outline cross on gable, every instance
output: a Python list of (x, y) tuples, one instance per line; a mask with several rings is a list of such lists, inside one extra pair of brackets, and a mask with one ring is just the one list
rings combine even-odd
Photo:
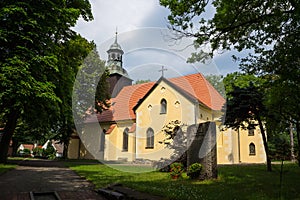
[(164, 77), (164, 71), (168, 71), (167, 70), (163, 65), (161, 70), (158, 71), (161, 72), (162, 72), (162, 77)]

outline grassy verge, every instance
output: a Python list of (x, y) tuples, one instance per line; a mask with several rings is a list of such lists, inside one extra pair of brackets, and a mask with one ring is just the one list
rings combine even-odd
[(0, 164), (0, 175), (1, 175), (6, 172), (15, 168), (17, 166), (15, 165), (8, 165)]
[[(218, 166), (219, 177), (217, 180), (203, 181), (192, 181), (184, 174), (183, 178), (178, 180), (171, 180), (168, 173), (155, 172), (141, 173), (130, 173), (116, 170), (105, 165), (82, 165), (74, 163), (66, 163), (69, 167), (95, 184), (97, 188), (103, 187), (113, 183), (121, 183), (129, 187), (142, 191), (166, 197), (170, 199), (243, 199), (300, 199), (300, 168), (294, 164), (285, 164), (284, 169), (283, 183), (280, 196), (279, 173), (280, 165), (273, 165), (274, 172), (267, 172), (265, 165), (242, 165)], [(128, 167), (127, 171), (137, 170), (141, 167)]]

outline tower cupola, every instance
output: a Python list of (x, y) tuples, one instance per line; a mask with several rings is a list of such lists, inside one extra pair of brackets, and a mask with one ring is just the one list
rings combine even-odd
[(109, 81), (111, 97), (116, 97), (117, 95), (121, 90), (124, 86), (132, 85), (132, 81), (129, 77), (128, 73), (127, 72), (123, 67), (123, 61), (122, 59), (124, 52), (121, 47), (118, 43), (118, 37), (117, 39), (118, 34), (116, 30), (115, 37), (115, 38), (114, 42), (107, 51), (108, 55), (107, 67), (109, 71), (110, 74), (108, 80)]
[(107, 66), (111, 74), (117, 73), (123, 76), (128, 77), (128, 73), (127, 72), (123, 67), (123, 61), (122, 59), (124, 52), (121, 47), (118, 43), (117, 39), (118, 33), (116, 32), (114, 43), (112, 44), (107, 52), (108, 53), (108, 57)]

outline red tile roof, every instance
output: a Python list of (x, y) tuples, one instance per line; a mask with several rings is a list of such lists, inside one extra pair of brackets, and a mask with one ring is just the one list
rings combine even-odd
[[(133, 109), (138, 103), (150, 90), (152, 88), (156, 86), (155, 82), (151, 82), (147, 83), (128, 86), (124, 87), (116, 97), (111, 99), (111, 107), (103, 112), (99, 115), (93, 117), (87, 118), (86, 123), (97, 122), (96, 118), (100, 122), (104, 122), (135, 119), (136, 117)], [(220, 110), (225, 102), (224, 98), (216, 91), (210, 83), (206, 80), (202, 74), (198, 73), (197, 74), (193, 74), (174, 78), (166, 79), (177, 87), (183, 90), (182, 92), (198, 101), (213, 110)]]
[(135, 132), (136, 128), (136, 123), (133, 123), (128, 132), (131, 133)]
[(22, 144), (24, 148), (24, 149), (28, 149), (32, 151), (34, 148), (34, 144)]
[(193, 74), (185, 76), (173, 78), (169, 79), (169, 81), (187, 92), (191, 95), (195, 97), (197, 100), (205, 105), (209, 108), (213, 110), (221, 110), (222, 107), (225, 102), (224, 98), (220, 95), (217, 91), (205, 78), (202, 74), (198, 73), (197, 74)]
[(110, 134), (116, 126), (116, 124), (111, 124), (113, 125), (110, 125), (109, 129), (104, 133), (106, 134)]

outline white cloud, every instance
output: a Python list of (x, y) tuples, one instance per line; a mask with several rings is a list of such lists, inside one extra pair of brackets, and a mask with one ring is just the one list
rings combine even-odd
[(88, 23), (83, 20), (79, 20), (76, 27), (74, 29), (85, 37), (90, 40), (95, 40), (96, 44), (101, 43), (106, 40), (113, 36), (117, 27), (119, 32), (129, 31), (144, 26), (143, 22), (145, 21), (157, 6), (158, 2), (157, 0), (94, 0), (89, 0), (92, 6), (92, 10), (94, 18), (94, 20)]
[[(144, 79), (157, 80), (160, 76), (159, 70), (163, 65), (169, 70), (165, 73), (167, 77), (173, 77), (200, 72), (204, 74), (218, 74), (219, 71), (213, 61), (207, 65), (200, 63), (194, 64), (186, 63), (187, 58), (195, 51), (194, 47), (190, 45), (193, 41), (190, 39), (185, 38), (180, 41), (176, 41), (176, 45), (172, 40), (168, 39), (172, 33), (168, 29), (154, 28), (141, 28), (132, 31), (124, 32), (118, 35), (118, 41), (125, 53), (123, 57), (123, 63), (131, 78), (135, 80), (140, 79), (138, 80)], [(99, 45), (99, 52), (102, 59), (106, 59), (107, 55), (106, 51), (113, 42), (113, 38)]]
[[(193, 43), (191, 39), (186, 39), (174, 42), (169, 40), (170, 32), (166, 29), (167, 23), (166, 19), (169, 13), (168, 9), (160, 6), (158, 0), (90, 0), (91, 3), (94, 20), (90, 22), (79, 20), (74, 30), (78, 32), (84, 37), (95, 42), (98, 48), (101, 59), (107, 60), (107, 56), (106, 52), (111, 44), (113, 43), (116, 26), (118, 29), (118, 41), (125, 53), (124, 58), (124, 67), (134, 76), (140, 76), (136, 74), (139, 70), (143, 76), (153, 74), (150, 79), (157, 79), (158, 69), (163, 65), (169, 68), (173, 68), (174, 74), (171, 69), (165, 73), (172, 76), (198, 72), (206, 74), (212, 73), (216, 75), (219, 71), (214, 61), (206, 65), (199, 63), (191, 65), (186, 63), (186, 59), (196, 50), (192, 46), (185, 48)], [(234, 65), (230, 58), (227, 54), (215, 59), (221, 64), (226, 63), (231, 67)], [(220, 71), (224, 74), (229, 70), (224, 68)], [(135, 80), (141, 78), (135, 77), (131, 77)], [(142, 78), (147, 80), (147, 77)]]

